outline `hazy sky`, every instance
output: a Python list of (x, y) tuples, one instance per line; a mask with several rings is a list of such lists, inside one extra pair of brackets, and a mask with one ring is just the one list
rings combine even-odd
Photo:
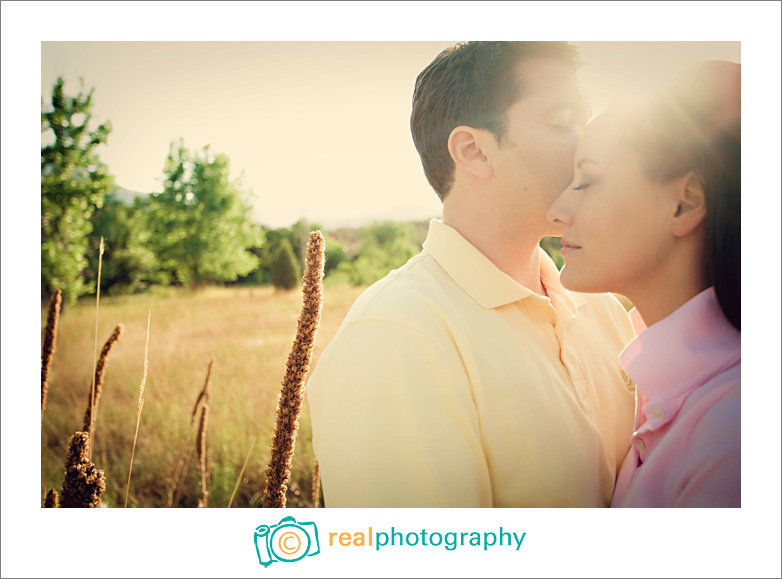
[[(81, 76), (87, 88), (94, 87), (94, 120), (110, 120), (114, 129), (100, 155), (122, 187), (141, 192), (160, 191), (163, 164), (171, 141), (181, 137), (189, 148), (207, 146), (230, 157), (234, 177), (244, 171), (244, 184), (255, 192), (255, 217), (272, 226), (287, 226), (301, 217), (320, 222), (386, 213), (400, 207), (415, 208), (421, 217), (439, 215), (440, 203), (426, 181), (409, 130), (410, 102), (416, 76), (442, 49), (456, 42), (334, 42), (43, 42), (41, 50), (41, 94), (47, 103), (57, 75), (65, 77), (67, 94), (76, 94)], [(625, 88), (656, 83), (702, 59), (722, 59), (741, 62), (741, 42), (577, 42), (586, 63), (579, 77), (592, 98), (595, 113), (600, 112), (608, 100)]]

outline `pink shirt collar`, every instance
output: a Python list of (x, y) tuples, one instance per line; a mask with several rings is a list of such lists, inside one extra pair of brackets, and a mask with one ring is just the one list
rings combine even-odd
[(645, 330), (626, 347), (620, 356), (620, 360), (630, 378), (636, 382), (644, 404), (642, 409), (651, 430), (655, 430), (672, 420), (678, 413), (690, 393), (716, 375), (740, 361), (740, 333), (726, 320), (719, 307), (713, 287), (710, 287), (693, 298), (669, 316)]

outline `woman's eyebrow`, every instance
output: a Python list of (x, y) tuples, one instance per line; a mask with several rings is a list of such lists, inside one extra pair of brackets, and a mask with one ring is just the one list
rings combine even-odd
[(584, 104), (573, 101), (559, 101), (548, 107), (547, 112), (550, 114), (565, 110), (565, 111), (569, 111), (586, 116), (588, 116), (588, 108)]
[(584, 157), (579, 160), (576, 165), (577, 168), (580, 168), (583, 164), (587, 163), (591, 163), (596, 165), (600, 164), (598, 162), (593, 159), (586, 157)]

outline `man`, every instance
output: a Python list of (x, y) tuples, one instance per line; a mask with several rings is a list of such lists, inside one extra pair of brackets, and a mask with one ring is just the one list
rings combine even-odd
[(634, 332), (622, 305), (611, 295), (580, 295), (563, 290), (556, 266), (538, 245), (542, 237), (562, 234), (546, 218), (548, 207), (571, 180), (577, 135), (587, 116), (585, 100), (576, 81), (578, 52), (567, 43), (473, 42), (445, 50), (417, 77), (410, 128), (428, 180), (443, 202), (442, 220), (433, 220), (421, 253), (368, 289), (354, 304), (337, 334), (322, 355), (307, 386), (315, 453), (320, 465), (325, 504), (330, 507), (502, 507), (609, 506), (618, 468), (629, 449), (635, 397), (621, 378), (618, 354)]

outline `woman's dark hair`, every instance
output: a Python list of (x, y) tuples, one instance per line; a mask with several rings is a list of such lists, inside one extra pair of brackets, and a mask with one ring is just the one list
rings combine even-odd
[(741, 147), (740, 137), (721, 132), (713, 141), (704, 154), (702, 177), (707, 198), (707, 215), (708, 237), (707, 272), (708, 278), (714, 287), (719, 304), (728, 321), (740, 331), (741, 327), (741, 278), (740, 274), (741, 256), (741, 205), (740, 201), (741, 181), (740, 153)]
[(707, 241), (705, 271), (710, 284), (714, 287), (718, 302), (727, 320), (741, 331), (740, 288), (741, 141), (740, 134), (740, 64), (712, 61), (703, 63), (677, 79), (640, 109), (636, 107), (633, 119), (626, 124), (626, 144), (641, 152), (649, 178), (664, 182), (691, 172), (700, 179), (706, 199)]

